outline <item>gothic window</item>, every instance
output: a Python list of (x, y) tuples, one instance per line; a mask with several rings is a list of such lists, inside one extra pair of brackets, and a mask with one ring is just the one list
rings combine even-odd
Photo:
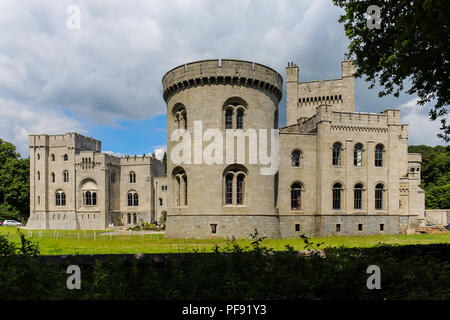
[(302, 193), (303, 187), (301, 183), (300, 182), (296, 182), (291, 185), (291, 210), (301, 210), (302, 208)]
[(187, 181), (187, 176), (185, 170), (180, 167), (178, 167), (174, 169), (172, 176), (173, 176), (174, 188), (173, 193), (174, 191), (174, 205), (177, 206), (187, 206), (188, 202)]
[(375, 149), (375, 166), (378, 167), (382, 167), (383, 165), (383, 145), (379, 144), (378, 144)]
[(245, 181), (245, 175), (243, 174), (239, 174), (237, 177), (237, 204), (239, 205), (243, 205), (244, 203), (244, 199)]
[(230, 173), (231, 174), (227, 174), (225, 180), (225, 204), (232, 204), (233, 202), (233, 181), (234, 175)]
[(131, 224), (131, 215), (129, 212), (127, 215), (127, 223), (130, 224)]
[(356, 184), (354, 188), (354, 209), (357, 210), (362, 210), (362, 201), (363, 189), (363, 185), (359, 183), (360, 184)]
[(133, 215), (133, 224), (137, 224), (137, 215), (135, 212)]
[(383, 194), (384, 188), (383, 184), (377, 184), (375, 188), (375, 209), (378, 210), (383, 210)]
[(335, 166), (340, 166), (341, 164), (341, 155), (342, 147), (341, 143), (337, 142), (333, 144), (332, 158), (333, 156), (332, 163)]
[(236, 117), (236, 129), (243, 129), (243, 125), (244, 111), (242, 109), (238, 109)]
[(55, 174), (53, 173), (51, 173), (51, 182), (54, 183), (55, 181)]
[(128, 206), (138, 206), (139, 204), (139, 200), (137, 192), (133, 191), (129, 192), (128, 191), (127, 198), (128, 202)]
[(363, 146), (359, 143), (355, 145), (354, 150), (354, 166), (358, 166), (358, 167), (362, 166), (362, 158)]
[(69, 173), (67, 170), (63, 172), (63, 181), (65, 182), (69, 182)]
[(55, 161), (55, 156), (53, 153), (51, 156), (51, 161)]
[(94, 192), (92, 194), (92, 205), (95, 206), (97, 205), (97, 194), (98, 193)]
[(173, 114), (175, 122), (175, 127), (178, 129), (187, 129), (187, 115), (186, 108), (181, 104), (177, 104), (173, 109)]
[(164, 205), (163, 204), (163, 200), (164, 199), (160, 198), (159, 199), (160, 206)]
[(294, 150), (291, 155), (292, 165), (294, 167), (300, 167), (300, 163), (301, 153), (299, 150)]
[(130, 183), (136, 183), (136, 176), (135, 172), (130, 172), (129, 177)]
[(55, 205), (58, 206), (65, 206), (66, 204), (66, 196), (64, 192), (60, 191), (57, 191), (55, 195)]
[(229, 108), (226, 110), (225, 117), (225, 129), (232, 129), (233, 127), (233, 109)]
[(333, 186), (333, 193), (332, 202), (333, 210), (341, 210), (342, 200), (342, 184), (338, 183), (335, 183)]
[(40, 160), (40, 154), (38, 152), (37, 156), (37, 160)]
[(87, 191), (83, 193), (84, 203), (85, 206), (91, 206), (92, 204), (92, 195), (90, 191)]
[(224, 192), (223, 195), (223, 201), (224, 205), (245, 205), (245, 182), (247, 174), (247, 169), (240, 165), (231, 165), (224, 170), (223, 181)]

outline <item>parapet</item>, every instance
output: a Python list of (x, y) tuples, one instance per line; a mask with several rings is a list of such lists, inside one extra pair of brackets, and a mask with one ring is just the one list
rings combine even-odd
[(218, 84), (227, 84), (251, 86), (262, 89), (274, 95), (280, 102), (282, 95), (282, 77), (279, 73), (272, 69), (263, 65), (253, 62), (239, 60), (223, 59), (224, 60), (217, 59), (213, 60), (206, 60), (189, 63), (176, 67), (165, 74), (162, 79), (164, 100), (167, 102), (172, 95), (179, 91), (193, 87), (205, 85)]
[(71, 133), (51, 135), (43, 134), (33, 135), (29, 135), (29, 147), (65, 147), (74, 148), (80, 150), (92, 150), (97, 152), (101, 152), (101, 141), (88, 137), (82, 135), (77, 133), (71, 132)]

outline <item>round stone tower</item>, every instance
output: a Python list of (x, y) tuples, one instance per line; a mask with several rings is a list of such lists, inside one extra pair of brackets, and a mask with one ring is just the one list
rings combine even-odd
[[(278, 157), (278, 149), (271, 156), (271, 129), (277, 128), (278, 116), (278, 104), (282, 95), (282, 77), (274, 69), (255, 63), (237, 60), (205, 60), (179, 66), (166, 73), (163, 78), (163, 97), (167, 104), (167, 174), (169, 187), (166, 237), (185, 238), (229, 237), (246, 238), (257, 229), (260, 235), (268, 237), (279, 237), (279, 223), (276, 207), (276, 194), (277, 174), (263, 174), (261, 169), (269, 166), (260, 154), (273, 159)], [(261, 138), (265, 133), (267, 146)]]

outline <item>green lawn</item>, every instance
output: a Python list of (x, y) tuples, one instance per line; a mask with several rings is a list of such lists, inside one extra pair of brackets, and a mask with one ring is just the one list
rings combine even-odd
[[(21, 231), (34, 242), (38, 243), (41, 254), (49, 255), (78, 254), (104, 254), (135, 253), (167, 253), (201, 251), (210, 251), (217, 245), (223, 247), (228, 243), (223, 239), (208, 239), (204, 240), (190, 239), (167, 239), (161, 234), (152, 234), (142, 235), (138, 232), (131, 235), (116, 235), (111, 237), (107, 235), (98, 235), (106, 232), (102, 230), (90, 230), (86, 231), (62, 230), (33, 230), (31, 235), (27, 229)], [(450, 232), (443, 234), (386, 235), (366, 236), (349, 236), (313, 238), (309, 240), (316, 244), (323, 242), (322, 246), (337, 247), (341, 246), (350, 247), (371, 247), (379, 243), (404, 245), (409, 244), (419, 244), (450, 243)], [(264, 241), (263, 245), (276, 250), (285, 250), (285, 246), (289, 245), (298, 250), (304, 249), (304, 241), (298, 237), (291, 239), (269, 239)], [(19, 243), (20, 239), (16, 228), (10, 227), (0, 227), (0, 234), (6, 234), (11, 241)], [(242, 246), (250, 246), (250, 240), (238, 240), (237, 243)]]

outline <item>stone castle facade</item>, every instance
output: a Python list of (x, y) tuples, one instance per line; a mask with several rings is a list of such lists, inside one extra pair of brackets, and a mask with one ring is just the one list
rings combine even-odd
[[(159, 221), (162, 215), (166, 216), (166, 236), (182, 238), (247, 237), (257, 229), (263, 236), (275, 238), (279, 237), (314, 236), (405, 233), (414, 231), (424, 218), (424, 193), (420, 186), (421, 155), (408, 153), (408, 126), (400, 123), (400, 110), (388, 109), (378, 114), (355, 112), (354, 93), (354, 67), (352, 61), (342, 61), (342, 78), (324, 81), (299, 82), (299, 68), (291, 62), (286, 69), (286, 90), (287, 126), (279, 129), (278, 149), (268, 137), (268, 150), (277, 150), (278, 170), (272, 174), (260, 174), (267, 165), (250, 161), (255, 150), (246, 149), (244, 159), (235, 158), (225, 161), (202, 162), (202, 152), (212, 138), (198, 137), (199, 122), (203, 132), (228, 133), (244, 133), (249, 140), (252, 131), (278, 129), (278, 105), (282, 97), (283, 81), (279, 72), (260, 64), (237, 60), (206, 60), (183, 65), (169, 71), (163, 78), (163, 96), (167, 106), (167, 177), (163, 176), (162, 163), (151, 157), (118, 158), (101, 152), (99, 141), (73, 133), (58, 136), (30, 135), (31, 195), (31, 214), (29, 225), (38, 228), (105, 228), (120, 221), (129, 225), (144, 221)], [(181, 163), (172, 156), (177, 153), (179, 141), (171, 137), (179, 132), (201, 140), (180, 153), (188, 161)], [(227, 145), (219, 142), (217, 151), (226, 151)], [(86, 205), (86, 192), (91, 192), (91, 205)], [(138, 205), (133, 205), (133, 194), (139, 197)], [(65, 193), (65, 204), (61, 205), (61, 192)], [(92, 205), (92, 195), (96, 191), (96, 205)], [(64, 182), (65, 172), (69, 173), (69, 182)], [(133, 183), (132, 173), (137, 175)], [(195, 152), (200, 147), (200, 156)]]

